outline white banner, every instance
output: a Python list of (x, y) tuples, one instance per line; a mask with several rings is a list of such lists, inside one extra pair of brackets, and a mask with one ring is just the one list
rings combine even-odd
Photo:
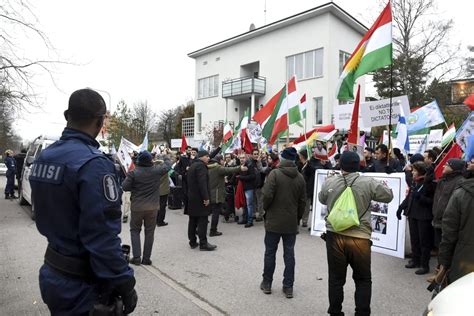
[[(384, 182), (392, 189), (394, 197), (390, 204), (372, 201), (370, 205), (372, 233), (371, 239), (373, 243), (372, 247), (372, 251), (381, 253), (401, 258), (404, 258), (405, 244), (405, 230), (406, 220), (404, 216), (400, 222), (396, 216), (397, 209), (405, 197), (406, 185), (404, 173), (394, 173), (390, 174), (380, 173), (362, 173), (361, 176), (369, 176)], [(319, 202), (318, 195), (327, 176), (328, 172), (335, 172), (326, 170), (316, 169), (315, 179), (312, 218), (311, 231), (311, 235), (319, 236), (326, 231), (326, 223), (325, 218), (327, 214), (327, 206), (323, 205)]]
[(129, 153), (134, 152), (132, 151), (137, 151), (138, 147), (131, 142), (122, 137), (120, 145), (118, 150), (117, 151), (117, 157), (125, 173), (126, 173), (131, 170), (131, 166), (133, 166), (133, 162)]
[(437, 147), (441, 148), (442, 138), (443, 134), (443, 130), (441, 129), (434, 129), (436, 130), (431, 130), (429, 135), (428, 136), (428, 143), (427, 148), (430, 149)]
[[(338, 130), (348, 131), (350, 128), (350, 124), (354, 105), (352, 103), (350, 104), (335, 105), (333, 108), (334, 121), (333, 123)], [(364, 127), (361, 115), (359, 113), (359, 130), (371, 132), (371, 128), (366, 128)]]
[(421, 135), (410, 135), (409, 137), (410, 149), (409, 153), (412, 154), (420, 153), (421, 155), (427, 148), (427, 140), (428, 134), (423, 134)]
[(171, 139), (171, 148), (181, 148), (182, 140), (183, 139), (180, 138), (176, 139)]
[[(360, 105), (360, 111), (363, 121), (363, 125), (365, 128), (389, 125), (390, 107), (390, 99), (385, 99), (377, 101), (362, 103)], [(406, 96), (392, 97), (392, 117), (391, 121), (392, 125), (396, 125), (398, 123), (400, 111), (400, 106), (402, 106), (405, 114), (410, 112), (408, 97)]]

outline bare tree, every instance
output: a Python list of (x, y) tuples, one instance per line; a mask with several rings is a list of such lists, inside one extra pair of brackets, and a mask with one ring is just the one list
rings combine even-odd
[(178, 108), (161, 111), (159, 115), (159, 121), (157, 127), (157, 131), (161, 138), (165, 140), (168, 144), (168, 146), (171, 146), (171, 138), (177, 138), (178, 136), (176, 132), (176, 128), (179, 109), (179, 106)]
[(132, 126), (131, 126), (134, 136), (133, 138), (137, 140), (143, 140), (145, 134), (151, 130), (154, 125), (156, 121), (156, 114), (151, 108), (147, 101), (142, 101), (137, 103), (133, 106), (132, 113)]
[(45, 33), (40, 30), (37, 26), (39, 23), (37, 18), (33, 11), (32, 6), (25, 0), (21, 1), (3, 0), (0, 6), (0, 22), (2, 26), (0, 30), (0, 83), (1, 89), (8, 92), (8, 97), (2, 101), (17, 112), (27, 110), (26, 105), (34, 106), (38, 106), (35, 97), (33, 81), (33, 76), (39, 72), (47, 73), (54, 83), (54, 79), (50, 70), (53, 63), (65, 63), (55, 59), (51, 60), (47, 59), (38, 59), (35, 57), (24, 54), (25, 49), (21, 46), (26, 37), (30, 41), (40, 41), (48, 51), (48, 55), (54, 52), (54, 48)]

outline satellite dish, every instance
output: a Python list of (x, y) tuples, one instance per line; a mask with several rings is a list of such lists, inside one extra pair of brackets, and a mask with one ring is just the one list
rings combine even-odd
[(249, 31), (251, 31), (255, 30), (256, 27), (255, 27), (254, 23), (251, 23), (249, 29)]

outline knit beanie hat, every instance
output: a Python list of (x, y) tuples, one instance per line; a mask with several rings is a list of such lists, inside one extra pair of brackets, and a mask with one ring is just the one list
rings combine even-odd
[(360, 170), (360, 159), (358, 154), (352, 151), (344, 151), (341, 156), (340, 160), (340, 164), (341, 170), (348, 172), (356, 172)]
[(138, 154), (137, 161), (138, 164), (150, 164), (152, 161), (152, 156), (150, 152), (146, 151), (143, 151)]
[(295, 161), (297, 157), (297, 152), (295, 148), (291, 147), (287, 147), (282, 151), (281, 156), (284, 159), (288, 160)]
[(447, 163), (451, 168), (454, 171), (462, 171), (465, 169), (466, 163), (462, 159), (452, 158), (448, 160)]

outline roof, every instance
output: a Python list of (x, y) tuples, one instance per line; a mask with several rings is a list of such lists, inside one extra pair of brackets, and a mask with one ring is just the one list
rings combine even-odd
[(308, 10), (280, 20), (235, 36), (211, 45), (192, 52), (188, 54), (188, 57), (195, 58), (210, 52), (236, 44), (255, 37), (260, 36), (265, 34), (296, 23), (330, 12), (363, 36), (368, 31), (367, 27), (332, 1), (330, 2)]

